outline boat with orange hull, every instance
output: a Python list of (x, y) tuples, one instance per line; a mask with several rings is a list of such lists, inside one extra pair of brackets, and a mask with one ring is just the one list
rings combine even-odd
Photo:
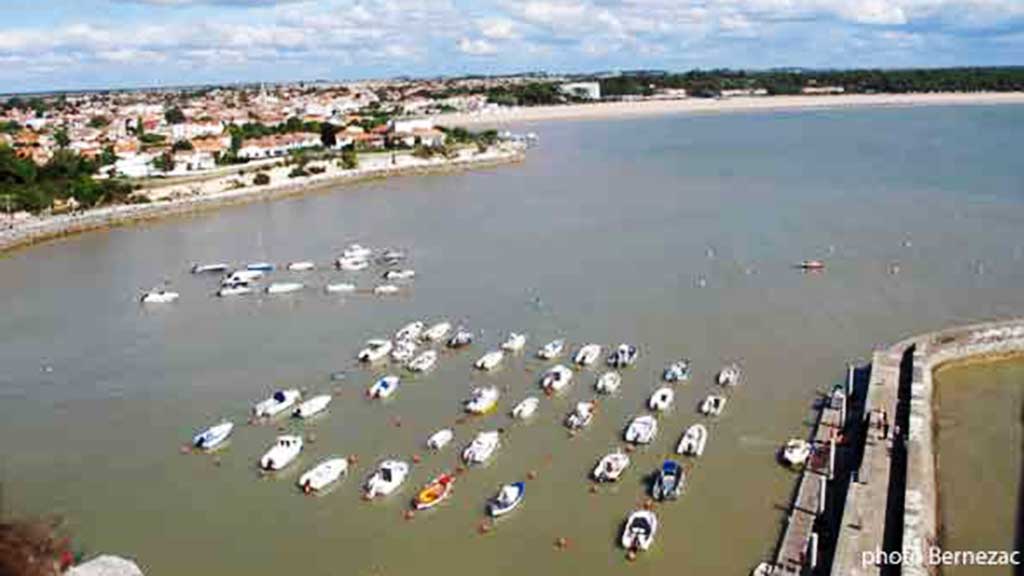
[(445, 473), (439, 476), (426, 485), (417, 495), (413, 501), (414, 507), (418, 510), (422, 510), (432, 508), (447, 498), (451, 493), (455, 478), (453, 475)]

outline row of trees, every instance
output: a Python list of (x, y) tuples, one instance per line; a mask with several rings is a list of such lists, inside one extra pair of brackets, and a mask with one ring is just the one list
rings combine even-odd
[(94, 161), (83, 157), (72, 151), (64, 149), (57, 150), (49, 161), (43, 166), (38, 166), (30, 159), (19, 158), (12, 148), (0, 145), (0, 208), (6, 211), (24, 210), (38, 212), (51, 208), (56, 200), (74, 199), (82, 207), (92, 207), (106, 204), (127, 202), (132, 193), (131, 186), (119, 180), (97, 180), (93, 178), (104, 160)]

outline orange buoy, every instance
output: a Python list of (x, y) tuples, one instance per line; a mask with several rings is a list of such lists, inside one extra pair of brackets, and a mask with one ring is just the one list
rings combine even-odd
[(558, 537), (555, 541), (555, 547), (560, 550), (563, 550), (568, 548), (570, 544), (569, 540), (564, 537)]
[(369, 494), (365, 493), (362, 495), (362, 499), (366, 502), (370, 502), (372, 499)]
[(649, 498), (644, 500), (643, 504), (643, 508), (646, 510), (650, 510), (654, 507), (654, 502), (650, 499)]
[(421, 462), (421, 458), (419, 454), (414, 454), (412, 457), (412, 461), (415, 463), (419, 463)]
[(627, 453), (631, 453), (635, 451), (635, 447), (631, 444), (626, 446), (625, 450)]
[(482, 534), (486, 534), (492, 531), (493, 525), (489, 522), (485, 520), (481, 522), (478, 526), (478, 533)]
[(465, 473), (466, 469), (463, 465), (459, 465), (458, 467), (457, 465), (455, 472), (457, 475), (461, 475)]
[(535, 470), (530, 470), (527, 475), (528, 479), (533, 480), (537, 478), (538, 474)]
[(191, 446), (186, 445), (182, 445), (179, 450), (180, 455), (181, 454), (189, 454), (192, 450)]
[(599, 491), (598, 487), (595, 485), (591, 485), (589, 489), (589, 492), (592, 494), (597, 494)]
[(401, 418), (396, 416), (393, 420), (393, 424), (396, 428), (400, 428), (402, 426), (402, 422)]
[(404, 519), (407, 520), (411, 520), (416, 517), (415, 516), (415, 512), (412, 510), (406, 510), (404, 514)]
[(359, 459), (357, 454), (350, 454), (348, 458), (350, 466), (352, 464), (353, 464), (357, 463)]
[(636, 560), (637, 558), (637, 554), (635, 550), (629, 550), (627, 553), (626, 558), (631, 562)]

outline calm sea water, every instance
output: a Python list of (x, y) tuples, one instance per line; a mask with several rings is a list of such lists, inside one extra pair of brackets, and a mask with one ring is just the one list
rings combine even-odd
[[(133, 556), (153, 575), (201, 573), (428, 574), (619, 573), (627, 563), (616, 542), (623, 518), (645, 498), (645, 478), (671, 452), (723, 362), (741, 360), (747, 377), (712, 430), (706, 456), (692, 466), (689, 490), (679, 502), (657, 508), (662, 524), (655, 549), (629, 568), (638, 574), (742, 574), (772, 552), (795, 479), (773, 461), (779, 443), (805, 433), (814, 394), (844, 379), (846, 361), (868, 358), (873, 346), (949, 324), (1024, 313), (1024, 174), (1019, 161), (1024, 107), (875, 110), (661, 118), (532, 125), (543, 141), (524, 164), (471, 173), (391, 180), (86, 235), (21, 251), (0, 260), (0, 472), (8, 511), (63, 514), (85, 549)], [(619, 395), (603, 401), (594, 425), (572, 439), (560, 423), (575, 401), (591, 397), (596, 372), (584, 371), (566, 396), (544, 401), (534, 422), (514, 425), (504, 413), (536, 388), (542, 364), (525, 354), (492, 375), (473, 374), (471, 363), (509, 330), (529, 332), (531, 348), (555, 336), (610, 345), (626, 340), (642, 346), (642, 362), (627, 372)], [(345, 244), (407, 247), (419, 276), (409, 296), (385, 301), (362, 295), (328, 296), (317, 290), (284, 297), (214, 298), (214, 279), (190, 276), (190, 262), (315, 259), (324, 267), (304, 277), (316, 287), (345, 276), (326, 267)], [(282, 428), (316, 435), (296, 468), (261, 480), (254, 463), (278, 433), (276, 426), (241, 426), (217, 466), (212, 458), (177, 453), (195, 430), (225, 416), (243, 423), (251, 404), (283, 385), (338, 392), (329, 416), (305, 425), (281, 421)], [(409, 320), (445, 317), (482, 332), (472, 351), (444, 355), (436, 371), (406, 383), (387, 404), (369, 403), (361, 395), (376, 373), (356, 367), (352, 357), (366, 338), (391, 333)], [(664, 364), (683, 355), (694, 360), (694, 378), (679, 388), (675, 410), (663, 416), (657, 443), (637, 453), (622, 483), (591, 493), (587, 473), (602, 454), (618, 445), (629, 416), (640, 414)], [(408, 522), (401, 517), (416, 487), (456, 463), (457, 450), (477, 431), (499, 427), (508, 429), (495, 461), (460, 477), (451, 501)], [(458, 425), (455, 445), (436, 455), (420, 448), (428, 434), (460, 418), (460, 401), (480, 382), (505, 387), (500, 413)], [(361, 502), (358, 487), (376, 460), (423, 454), (403, 492), (385, 501)], [(335, 491), (323, 497), (302, 497), (293, 486), (298, 472), (329, 454), (356, 454), (360, 463)], [(524, 506), (483, 536), (484, 502), (502, 484), (532, 473)], [(140, 307), (138, 292), (165, 280), (184, 295), (173, 306)], [(811, 256), (829, 261), (825, 274), (804, 275), (789, 266)], [(328, 381), (336, 370), (350, 371), (343, 384)], [(568, 538), (568, 550), (554, 549), (558, 537)]]

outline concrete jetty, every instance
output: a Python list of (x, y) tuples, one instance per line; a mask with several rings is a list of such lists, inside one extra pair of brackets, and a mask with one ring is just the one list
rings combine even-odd
[[(778, 548), (772, 574), (830, 574), (834, 576), (880, 576), (894, 574), (923, 576), (934, 573), (934, 567), (928, 565), (929, 551), (938, 545), (937, 497), (933, 416), (933, 376), (936, 369), (951, 363), (993, 359), (1024, 354), (1024, 319), (975, 324), (912, 337), (874, 352), (870, 364), (859, 371), (859, 379), (852, 370), (847, 385), (846, 419), (832, 401), (822, 404), (814, 434), (816, 453), (828, 442), (830, 458), (823, 470), (819, 457), (802, 474)], [(840, 439), (834, 450), (830, 446), (834, 438)]]

